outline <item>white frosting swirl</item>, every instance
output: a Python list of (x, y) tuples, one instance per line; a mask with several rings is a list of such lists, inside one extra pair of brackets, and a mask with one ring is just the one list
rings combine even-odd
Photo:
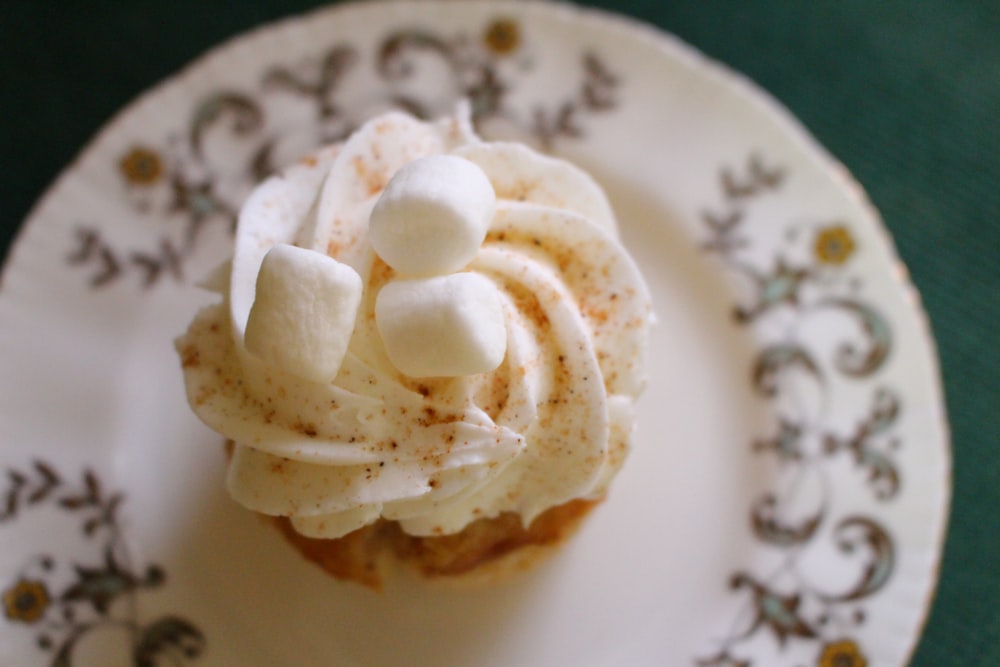
[[(476, 519), (517, 511), (526, 525), (546, 509), (579, 498), (599, 498), (625, 457), (632, 428), (632, 404), (644, 385), (644, 359), (651, 308), (647, 287), (619, 240), (611, 208), (596, 182), (577, 168), (517, 144), (481, 142), (463, 117), (427, 124), (404, 114), (390, 113), (370, 121), (342, 145), (330, 147), (258, 186), (241, 212), (230, 273), (215, 285), (224, 301), (203, 310), (178, 342), (190, 405), (205, 423), (235, 443), (226, 484), (233, 497), (248, 508), (269, 515), (288, 516), (299, 533), (334, 539), (382, 517), (397, 522), (412, 535), (452, 534)], [(416, 379), (403, 376), (388, 361), (374, 322), (375, 295), (394, 274), (372, 251), (367, 236), (368, 217), (377, 197), (395, 171), (420, 156), (449, 152), (474, 162), (485, 172), (497, 194), (497, 208), (487, 239), (468, 268), (492, 280), (502, 293), (508, 338), (507, 355), (497, 371), (464, 377)], [(260, 361), (242, 343), (263, 254), (280, 242), (328, 253), (358, 271), (366, 288), (344, 364), (332, 383), (311, 382)]]

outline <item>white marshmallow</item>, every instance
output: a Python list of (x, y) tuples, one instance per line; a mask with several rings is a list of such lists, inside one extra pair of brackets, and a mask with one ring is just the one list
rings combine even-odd
[(318, 382), (332, 382), (340, 367), (353, 331), (363, 289), (361, 278), (353, 268), (321, 253), (280, 243), (271, 248), (264, 257), (256, 281), (256, 293), (246, 326), (245, 345), (248, 351), (265, 361), (301, 377)]
[(376, 324), (391, 362), (404, 374), (413, 377), (454, 377), (486, 372), (496, 369), (503, 360), (506, 352), (507, 336), (503, 308), (498, 290), (490, 280), (475, 273), (457, 273), (433, 278), (394, 281), (384, 286), (378, 294), (375, 306)]
[(369, 234), (372, 245), (379, 256), (397, 272), (417, 276), (438, 275), (458, 271), (473, 259), (484, 240), (492, 219), (496, 202), (494, 189), (482, 169), (468, 160), (452, 155), (431, 155), (413, 161), (399, 169), (386, 186), (371, 214)]

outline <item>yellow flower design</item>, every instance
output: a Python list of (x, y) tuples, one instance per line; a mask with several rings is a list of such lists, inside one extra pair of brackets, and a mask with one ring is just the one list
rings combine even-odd
[(487, 49), (497, 55), (506, 55), (516, 50), (520, 45), (521, 40), (520, 27), (516, 21), (509, 19), (497, 19), (490, 24), (483, 35), (483, 40)]
[(866, 658), (857, 645), (853, 640), (845, 639), (824, 645), (818, 661), (819, 667), (867, 667), (868, 663)]
[(39, 620), (50, 603), (50, 599), (47, 589), (42, 581), (21, 579), (12, 587), (6, 590), (3, 595), (3, 603), (5, 614), (9, 620), (31, 624)]
[(843, 224), (822, 228), (816, 236), (814, 248), (815, 257), (821, 263), (831, 265), (842, 265), (849, 259), (856, 249), (854, 240), (849, 230)]
[(143, 186), (155, 184), (162, 177), (163, 170), (162, 161), (158, 153), (151, 149), (140, 146), (133, 148), (120, 159), (119, 166), (124, 177), (130, 184)]

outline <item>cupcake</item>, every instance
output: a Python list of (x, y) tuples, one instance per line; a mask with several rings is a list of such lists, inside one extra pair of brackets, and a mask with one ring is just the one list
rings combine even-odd
[(176, 344), (182, 363), (188, 399), (196, 415), (228, 442), (227, 490), (238, 503), (268, 518), (293, 546), (332, 575), (378, 588), (391, 564), (403, 564), (430, 578), (489, 581), (528, 565), (564, 541), (607, 492), (629, 449), (636, 400), (644, 386), (644, 359), (652, 314), (649, 293), (637, 268), (621, 244), (611, 207), (599, 186), (580, 169), (519, 144), (485, 142), (476, 136), (465, 113), (428, 123), (395, 111), (370, 120), (342, 144), (326, 147), (256, 187), (240, 213), (232, 261), (206, 283), (222, 300), (202, 310)]

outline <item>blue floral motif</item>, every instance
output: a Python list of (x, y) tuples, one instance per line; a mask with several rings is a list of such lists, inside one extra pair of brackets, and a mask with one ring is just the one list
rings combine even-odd
[[(767, 492), (750, 507), (750, 528), (755, 540), (786, 554), (777, 571), (769, 572), (766, 577), (741, 570), (731, 576), (731, 589), (747, 596), (735, 628), (718, 642), (718, 649), (695, 663), (701, 667), (753, 667), (756, 663), (745, 645), (763, 633), (771, 635), (782, 651), (792, 640), (817, 644), (818, 665), (864, 667), (867, 663), (861, 643), (844, 635), (845, 628), (864, 623), (866, 616), (858, 604), (878, 594), (893, 576), (896, 549), (886, 527), (869, 515), (834, 516), (833, 487), (829, 482), (819, 485), (821, 499), (805, 517), (786, 488), (795, 488), (808, 475), (825, 477), (828, 464), (846, 454), (865, 475), (864, 478), (878, 503), (897, 497), (901, 476), (892, 454), (899, 443), (891, 434), (902, 408), (897, 393), (887, 387), (875, 387), (868, 414), (859, 416), (853, 432), (841, 433), (823, 418), (776, 409), (774, 435), (758, 438), (751, 445), (756, 456), (774, 456), (790, 484)], [(854, 294), (833, 288), (848, 281), (850, 261), (858, 247), (849, 225), (841, 220), (816, 225), (806, 260), (796, 244), (802, 238), (801, 222), (787, 231), (770, 251), (770, 259), (760, 260), (760, 248), (751, 248), (751, 208), (758, 199), (779, 191), (786, 184), (786, 170), (767, 166), (759, 156), (752, 156), (741, 172), (725, 168), (720, 175), (721, 197), (724, 208), (701, 215), (709, 234), (702, 248), (719, 259), (733, 274), (741, 276), (753, 287), (749, 301), (734, 306), (736, 325), (753, 329), (763, 341), (750, 370), (751, 388), (770, 401), (778, 401), (799, 386), (787, 381), (794, 374), (811, 382), (826, 400), (835, 389), (832, 375), (854, 382), (873, 379), (892, 353), (892, 329), (878, 310)], [(799, 565), (807, 547), (830, 535), (843, 555), (858, 552), (865, 554), (866, 564), (855, 582), (845, 590), (834, 593), (811, 583)], [(803, 324), (821, 313), (834, 313), (855, 323), (862, 340), (841, 340), (827, 361), (810, 338), (798, 334)], [(765, 328), (762, 324), (780, 316), (786, 326)], [(746, 251), (758, 251), (755, 264)]]
[[(38, 650), (51, 653), (51, 667), (72, 667), (75, 661), (74, 650), (82, 639), (104, 627), (125, 627), (128, 631), (133, 667), (153, 667), (161, 656), (180, 666), (201, 656), (206, 646), (206, 638), (194, 624), (179, 616), (167, 615), (145, 623), (139, 620), (137, 608), (138, 593), (161, 587), (167, 579), (163, 568), (151, 564), (141, 571), (131, 567), (118, 518), (118, 512), (124, 500), (122, 493), (107, 493), (96, 474), (85, 469), (79, 483), (71, 483), (50, 464), (39, 460), (24, 470), (8, 469), (8, 482), (0, 524), (20, 519), (27, 510), (48, 504), (77, 518), (84, 537), (100, 556), (89, 562), (79, 561), (64, 563), (54, 556), (46, 554), (35, 556), (3, 593), (4, 615), (9, 622), (23, 624), (35, 632)], [(68, 571), (69, 584), (56, 587), (56, 582), (64, 580)]]

